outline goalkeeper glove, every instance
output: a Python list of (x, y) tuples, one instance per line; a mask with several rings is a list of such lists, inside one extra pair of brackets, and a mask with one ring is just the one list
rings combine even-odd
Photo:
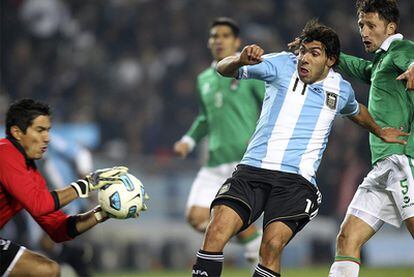
[(95, 171), (89, 174), (83, 179), (71, 183), (71, 185), (76, 191), (79, 197), (84, 198), (88, 197), (90, 191), (98, 189), (106, 185), (112, 184), (116, 182), (121, 180), (120, 176), (128, 173), (128, 168), (123, 166), (116, 166), (116, 167), (101, 169)]

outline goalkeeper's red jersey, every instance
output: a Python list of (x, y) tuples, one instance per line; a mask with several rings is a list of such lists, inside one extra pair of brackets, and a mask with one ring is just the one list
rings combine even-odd
[(58, 205), (47, 188), (45, 180), (35, 166), (34, 161), (27, 158), (23, 149), (17, 142), (5, 138), (0, 140), (0, 229), (16, 214), (23, 209), (27, 210), (37, 222), (50, 236), (54, 241), (63, 241), (72, 239), (68, 234), (68, 220), (69, 216), (60, 211), (55, 211)]

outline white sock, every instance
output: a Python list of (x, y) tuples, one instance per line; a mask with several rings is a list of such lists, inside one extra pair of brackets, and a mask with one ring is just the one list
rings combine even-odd
[(330, 268), (329, 277), (358, 277), (359, 271), (359, 267), (360, 267), (358, 263), (351, 261), (335, 261)]

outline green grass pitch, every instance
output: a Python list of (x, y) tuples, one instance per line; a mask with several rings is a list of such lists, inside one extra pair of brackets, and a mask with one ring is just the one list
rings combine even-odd
[[(360, 277), (409, 277), (414, 276), (414, 268), (367, 268), (363, 267), (360, 271)], [(95, 277), (170, 277), (190, 277), (190, 270), (186, 271), (153, 271), (138, 273), (131, 272), (125, 273), (103, 273), (95, 274)], [(328, 275), (329, 265), (322, 267), (296, 268), (290, 268), (285, 269), (281, 272), (283, 277), (327, 277)], [(225, 268), (223, 271), (222, 277), (248, 277), (252, 276), (250, 271), (245, 269), (237, 269)]]

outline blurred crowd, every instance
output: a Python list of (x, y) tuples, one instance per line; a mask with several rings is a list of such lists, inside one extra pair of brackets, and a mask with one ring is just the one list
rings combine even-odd
[[(363, 51), (357, 28), (354, 1), (259, 0), (210, 0), (206, 1), (184, 0), (21, 0), (2, 0), (1, 5), (1, 53), (0, 118), (3, 119), (5, 109), (10, 102), (20, 97), (31, 97), (49, 102), (54, 108), (54, 122), (86, 123), (94, 122), (100, 126), (102, 144), (98, 151), (131, 158), (149, 155), (172, 159), (172, 144), (187, 130), (198, 111), (198, 101), (195, 89), (195, 77), (213, 61), (207, 46), (209, 24), (216, 16), (230, 16), (240, 23), (243, 43), (258, 43), (268, 52), (286, 51), (286, 44), (298, 35), (306, 21), (314, 17), (337, 30), (344, 51), (364, 57), (369, 57)], [(319, 184), (324, 196), (323, 213), (342, 214), (356, 187), (369, 168), (370, 155), (366, 133), (346, 119), (339, 119), (336, 123), (323, 161), (319, 171)], [(413, 40), (414, 20), (414, 2), (400, 0), (401, 24), (399, 31)], [(355, 84), (358, 100), (366, 104), (368, 87)]]

